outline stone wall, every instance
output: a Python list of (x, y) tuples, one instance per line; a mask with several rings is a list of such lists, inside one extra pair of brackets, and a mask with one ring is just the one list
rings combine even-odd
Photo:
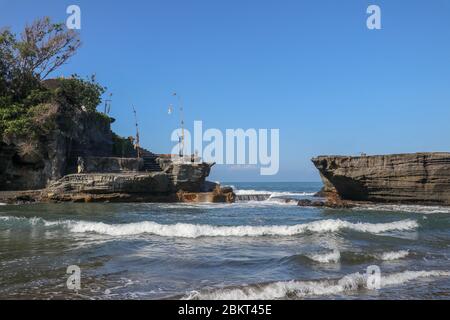
[(83, 168), (82, 173), (97, 173), (101, 172), (105, 173), (122, 172), (135, 172), (139, 171), (143, 169), (144, 163), (142, 158), (129, 158), (107, 157), (82, 157)]

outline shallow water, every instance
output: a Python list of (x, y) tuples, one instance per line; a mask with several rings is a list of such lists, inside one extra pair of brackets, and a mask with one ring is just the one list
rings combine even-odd
[[(236, 183), (237, 192), (242, 194), (267, 193), (273, 195), (267, 200), (225, 204), (49, 204), (0, 206), (0, 298), (7, 299), (27, 298), (46, 299), (59, 298), (82, 299), (149, 299), (172, 298), (214, 299), (234, 298), (255, 299), (448, 299), (450, 295), (450, 208), (436, 207), (375, 205), (346, 210), (298, 207), (292, 202), (286, 203), (283, 198), (310, 198), (322, 185), (315, 183)], [(81, 289), (76, 293), (66, 288), (66, 270), (69, 265), (78, 265), (81, 269)], [(378, 289), (369, 288), (365, 269), (372, 265), (379, 266), (381, 273)]]

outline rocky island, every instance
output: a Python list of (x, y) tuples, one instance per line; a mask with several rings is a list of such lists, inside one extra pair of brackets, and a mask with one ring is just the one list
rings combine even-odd
[(323, 194), (331, 204), (348, 201), (364, 201), (386, 203), (421, 204), (426, 205), (450, 205), (450, 153), (415, 153), (413, 154), (401, 154), (349, 157), (351, 156), (319, 156), (311, 160), (319, 171), (324, 185)]
[(218, 184), (205, 181), (214, 163), (204, 163), (189, 155), (172, 160), (171, 155), (154, 154), (140, 146), (138, 131), (135, 137), (122, 137), (112, 132), (111, 125), (116, 119), (110, 116), (105, 103), (104, 113), (98, 110), (106, 89), (97, 82), (94, 76), (83, 78), (75, 74), (69, 77), (47, 78), (50, 74), (67, 62), (80, 46), (79, 34), (73, 30), (65, 29), (62, 24), (52, 23), (49, 18), (42, 18), (27, 26), (19, 38), (7, 28), (0, 31), (0, 202), (13, 203), (27, 202), (92, 201), (225, 202), (233, 202), (235, 197), (232, 189), (222, 187)]
[[(141, 147), (135, 148), (132, 138), (122, 138), (113, 133), (110, 124), (115, 120), (101, 113), (70, 105), (64, 105), (54, 100), (40, 107), (46, 112), (39, 114), (39, 121), (50, 129), (32, 136), (28, 135), (4, 134), (0, 146), (0, 202), (14, 203), (21, 202), (59, 202), (64, 201), (87, 202), (95, 201), (128, 202), (144, 201), (149, 202), (234, 202), (234, 194), (231, 188), (222, 188), (218, 184), (206, 181), (213, 164), (195, 161), (189, 157), (183, 158), (173, 161), (170, 155), (157, 155)], [(54, 79), (41, 82), (45, 90), (51, 90), (56, 87), (59, 91), (67, 82), (78, 81), (78, 79)], [(70, 110), (70, 119), (66, 110)], [(30, 121), (38, 121), (33, 117)]]

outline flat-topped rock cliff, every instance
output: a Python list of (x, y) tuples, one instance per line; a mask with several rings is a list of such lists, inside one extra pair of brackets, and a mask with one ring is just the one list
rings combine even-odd
[(15, 194), (7, 193), (3, 200), (12, 203), (21, 201), (60, 202), (68, 201), (75, 202), (201, 202), (234, 202), (235, 196), (231, 188), (221, 188), (218, 184), (206, 181), (212, 164), (204, 163), (195, 164), (187, 163), (172, 163), (167, 163), (166, 171), (146, 172), (141, 171), (113, 172), (98, 172), (74, 174), (69, 174), (54, 182), (39, 192), (28, 193), (24, 192), (19, 192)]
[(416, 153), (414, 154), (400, 154), (352, 157), (348, 156), (319, 156), (311, 160), (319, 171), (324, 184), (324, 194), (330, 198), (334, 197), (343, 200), (399, 203), (412, 204), (450, 205), (450, 153)]

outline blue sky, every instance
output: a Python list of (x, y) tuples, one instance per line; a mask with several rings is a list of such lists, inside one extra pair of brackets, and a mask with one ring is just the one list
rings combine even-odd
[[(81, 1), (47, 0), (35, 1), (4, 1), (0, 3), (0, 26), (9, 26), (16, 32), (36, 17), (49, 16), (56, 21), (65, 21), (67, 5), (78, 4), (82, 12), (82, 47), (77, 55), (55, 75), (92, 74), (113, 93), (112, 116), (116, 118), (113, 129), (123, 136), (134, 135), (131, 103), (137, 108), (141, 126), (141, 144), (155, 152), (168, 153), (173, 147), (169, 134), (178, 126), (177, 117), (167, 116), (167, 106), (174, 102), (170, 94), (175, 90), (182, 95), (185, 102), (187, 128), (192, 127), (194, 120), (202, 120), (205, 128), (280, 128), (280, 172), (274, 176), (260, 176), (257, 169), (235, 169), (219, 165), (212, 171), (211, 180), (235, 181), (318, 181), (319, 177), (309, 159), (315, 155), (330, 154), (354, 155), (361, 152), (376, 154), (427, 151), (450, 151), (450, 2), (446, 0), (420, 1), (378, 1), (349, 0), (343, 1), (217, 0)], [(382, 30), (367, 30), (366, 25), (366, 9), (371, 4), (380, 5), (382, 12)]]

